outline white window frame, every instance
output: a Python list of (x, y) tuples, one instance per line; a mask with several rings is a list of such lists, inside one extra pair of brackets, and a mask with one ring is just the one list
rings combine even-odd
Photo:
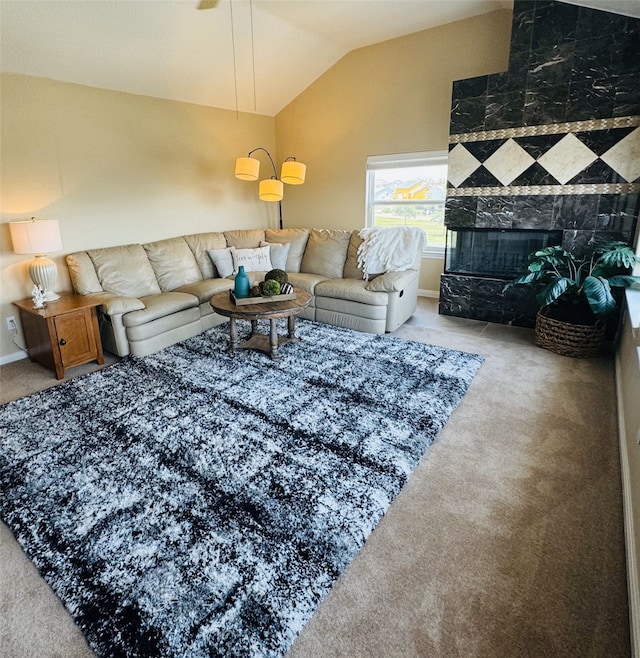
[[(415, 205), (417, 201), (409, 201), (395, 200), (387, 202), (376, 202), (374, 196), (375, 190), (374, 179), (376, 170), (385, 169), (394, 167), (443, 164), (448, 165), (448, 150), (436, 150), (434, 151), (427, 151), (397, 154), (368, 156), (366, 162), (366, 197), (365, 210), (366, 214), (365, 223), (366, 227), (373, 227), (375, 217), (374, 213), (375, 205), (383, 205), (387, 203), (394, 205), (402, 204)], [(443, 259), (445, 248), (427, 244), (422, 256), (426, 258), (434, 258)], [(419, 205), (440, 205), (444, 201), (434, 200), (420, 200)]]

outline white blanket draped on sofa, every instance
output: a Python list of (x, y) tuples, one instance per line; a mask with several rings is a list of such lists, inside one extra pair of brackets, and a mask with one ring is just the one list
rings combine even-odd
[(406, 226), (382, 227), (365, 228), (359, 231), (359, 236), (364, 240), (358, 249), (358, 265), (363, 270), (365, 280), (370, 275), (390, 271), (404, 271), (412, 267), (419, 252), (426, 247), (426, 236), (423, 230), (418, 227)]

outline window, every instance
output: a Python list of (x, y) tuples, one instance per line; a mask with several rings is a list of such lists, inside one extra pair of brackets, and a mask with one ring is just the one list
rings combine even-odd
[(402, 225), (417, 226), (423, 229), (427, 237), (426, 253), (440, 256), (444, 253), (445, 241), (444, 210), (445, 205), (448, 155), (446, 151), (427, 152), (381, 156), (368, 156), (367, 161), (367, 212), (366, 225), (370, 227), (377, 226), (397, 226)]

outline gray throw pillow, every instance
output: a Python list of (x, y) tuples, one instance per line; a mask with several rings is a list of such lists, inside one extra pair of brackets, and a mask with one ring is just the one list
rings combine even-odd
[(217, 271), (219, 277), (226, 278), (232, 275), (234, 270), (231, 248), (228, 247), (223, 249), (216, 249), (207, 251), (215, 268)]
[(262, 241), (260, 244), (261, 247), (268, 246), (270, 247), (270, 258), (273, 269), (278, 269), (286, 271), (286, 265), (290, 247), (290, 243), (271, 243)]

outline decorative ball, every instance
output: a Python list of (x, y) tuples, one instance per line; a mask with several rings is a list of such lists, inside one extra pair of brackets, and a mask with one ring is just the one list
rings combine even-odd
[(281, 287), (279, 282), (273, 279), (265, 280), (262, 289), (262, 295), (269, 297), (274, 296), (280, 294)]
[(294, 288), (292, 284), (288, 282), (282, 285), (281, 284), (280, 294), (290, 294), (294, 292)]
[(250, 296), (253, 297), (257, 297), (261, 296), (261, 290), (259, 286), (255, 284), (250, 290)]
[(265, 282), (269, 280), (274, 280), (278, 282), (281, 286), (288, 282), (288, 278), (287, 273), (280, 269), (271, 269), (265, 276)]

